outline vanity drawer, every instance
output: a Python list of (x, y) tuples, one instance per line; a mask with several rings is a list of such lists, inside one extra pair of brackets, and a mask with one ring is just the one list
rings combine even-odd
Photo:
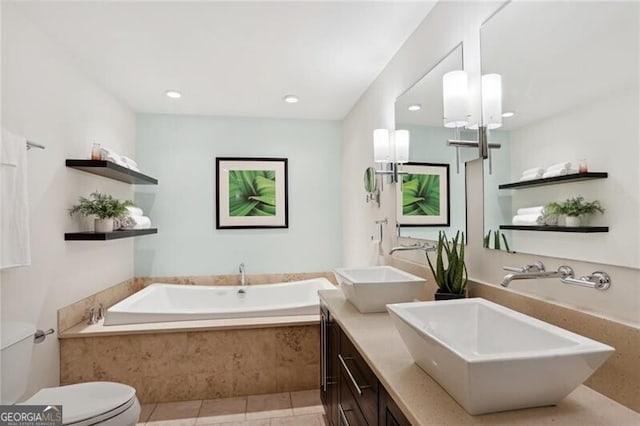
[(339, 415), (338, 426), (376, 426), (375, 423), (370, 425), (365, 418), (359, 407), (353, 394), (349, 386), (347, 378), (341, 375), (340, 384), (341, 391), (340, 392), (340, 400), (338, 406)]
[(349, 390), (369, 425), (377, 425), (378, 421), (378, 382), (377, 378), (346, 335), (341, 331), (340, 340), (340, 349), (338, 357), (338, 361), (340, 365), (341, 375), (344, 381), (343, 386)]

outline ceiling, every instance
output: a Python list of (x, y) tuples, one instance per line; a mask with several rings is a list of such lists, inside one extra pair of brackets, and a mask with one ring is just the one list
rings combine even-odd
[[(183, 1), (108, 2), (19, 2), (14, 4), (67, 52), (83, 71), (136, 112), (323, 119), (342, 119), (432, 8), (435, 2), (190, 2)], [(164, 96), (167, 89), (177, 89), (184, 95), (178, 101)], [(297, 104), (283, 103), (282, 97), (293, 93), (301, 99)]]

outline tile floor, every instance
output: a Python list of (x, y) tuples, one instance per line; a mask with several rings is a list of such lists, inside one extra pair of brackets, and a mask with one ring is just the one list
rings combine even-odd
[(324, 426), (328, 425), (324, 416), (324, 411), (318, 390), (259, 395), (211, 400), (203, 400), (162, 403), (143, 405), (139, 425), (154, 426), (201, 426), (210, 425), (233, 426)]

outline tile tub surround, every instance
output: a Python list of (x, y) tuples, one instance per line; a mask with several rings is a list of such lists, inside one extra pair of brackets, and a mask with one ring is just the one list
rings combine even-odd
[(640, 424), (640, 414), (608, 398), (585, 386), (581, 385), (558, 404), (559, 405), (488, 414), (480, 416), (471, 416), (436, 382), (416, 365), (387, 313), (361, 314), (351, 304), (346, 301), (341, 291), (333, 290), (320, 291), (321, 296), (333, 316), (363, 357), (369, 366), (412, 424), (423, 425), (537, 425), (635, 425)]
[[(101, 302), (105, 309), (133, 294), (151, 283), (158, 282), (174, 284), (203, 285), (239, 285), (239, 274), (232, 275), (194, 276), (154, 277), (140, 277), (127, 280), (58, 310), (58, 332), (61, 333), (80, 323), (88, 321), (88, 310), (91, 305), (97, 306)], [(313, 272), (309, 273), (265, 274), (246, 275), (248, 284), (267, 284), (303, 280), (322, 277), (337, 285), (332, 272)]]
[[(640, 413), (640, 344), (640, 329), (631, 325), (590, 314), (528, 295), (524, 295), (503, 287), (469, 281), (468, 289), (469, 297), (481, 297), (533, 317), (614, 347), (616, 351), (584, 384), (614, 400)], [(435, 283), (428, 268), (408, 261), (392, 258), (392, 265), (413, 274), (426, 278), (429, 289), (426, 300), (432, 300)]]
[(138, 397), (142, 403), (212, 399), (261, 394), (307, 390), (319, 387), (319, 325), (289, 326), (253, 329), (197, 331), (193, 332), (170, 332), (151, 334), (72, 338), (60, 339), (60, 381), (62, 385), (91, 381), (115, 381), (128, 384), (136, 388)]

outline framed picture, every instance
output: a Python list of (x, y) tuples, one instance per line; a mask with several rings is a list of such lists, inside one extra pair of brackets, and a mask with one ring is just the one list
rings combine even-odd
[(253, 158), (217, 157), (216, 162), (216, 229), (265, 228), (288, 228), (288, 160), (284, 158)]
[(400, 175), (402, 180), (401, 190), (397, 192), (397, 213), (398, 223), (403, 226), (450, 226), (450, 205), (449, 164), (423, 163), (410, 163), (405, 164), (403, 169), (408, 174)]

